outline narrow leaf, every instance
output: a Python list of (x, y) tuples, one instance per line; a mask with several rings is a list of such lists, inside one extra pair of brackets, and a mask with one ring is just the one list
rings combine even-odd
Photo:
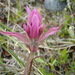
[(28, 37), (23, 34), (15, 32), (6, 32), (0, 31), (1, 34), (3, 34), (16, 37), (21, 40), (26, 44), (30, 44), (30, 42), (29, 38), (26, 38)]

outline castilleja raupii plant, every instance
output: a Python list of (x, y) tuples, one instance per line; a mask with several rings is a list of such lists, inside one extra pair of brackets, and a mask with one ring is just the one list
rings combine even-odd
[(38, 47), (41, 43), (42, 42), (49, 36), (54, 34), (59, 31), (62, 26), (63, 25), (56, 26), (58, 27), (49, 28), (47, 32), (45, 34), (44, 31), (45, 27), (46, 29), (46, 25), (43, 25), (42, 22), (42, 17), (38, 11), (36, 10), (38, 9), (33, 9), (32, 12), (28, 6), (26, 6), (26, 10), (28, 14), (28, 16), (27, 23), (22, 25), (24, 26), (23, 27), (26, 32), (26, 34), (22, 34), (17, 32), (8, 32), (0, 31), (1, 34), (10, 35), (8, 36), (13, 36), (21, 40), (26, 44), (30, 51), (30, 54), (28, 58), (27, 64), (25, 70), (25, 75), (29, 75), (30, 73), (29, 69), (30, 71), (29, 67), (30, 69), (30, 64), (32, 60), (34, 57), (34, 55), (33, 54), (37, 51)]

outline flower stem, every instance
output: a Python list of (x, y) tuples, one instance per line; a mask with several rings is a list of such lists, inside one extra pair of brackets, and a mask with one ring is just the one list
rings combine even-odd
[(32, 67), (33, 57), (34, 59), (34, 53), (30, 53), (28, 57), (25, 69), (25, 71), (24, 75), (30, 75)]

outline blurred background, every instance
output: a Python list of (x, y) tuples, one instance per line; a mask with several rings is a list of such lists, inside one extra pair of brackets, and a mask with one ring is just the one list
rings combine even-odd
[[(43, 31), (45, 32), (51, 27), (57, 26), (63, 24), (63, 26), (58, 33), (55, 34), (46, 39), (43, 44), (39, 46), (39, 50), (35, 53), (35, 56), (42, 56), (43, 58), (40, 57), (35, 59), (33, 63), (33, 71), (34, 71), (32, 75), (75, 75), (75, 0), (0, 0), (0, 31), (9, 31), (16, 32), (25, 33), (25, 32), (22, 27), (22, 24), (25, 23), (28, 16), (26, 11), (25, 8), (27, 4), (31, 9), (37, 8), (36, 9), (39, 11), (43, 18), (43, 22), (42, 20), (43, 25), (46, 25), (46, 29)], [(29, 51), (28, 49), (23, 42), (14, 37), (7, 36), (3, 35), (0, 34), (0, 75), (23, 75), (26, 61), (26, 59), (29, 53)]]

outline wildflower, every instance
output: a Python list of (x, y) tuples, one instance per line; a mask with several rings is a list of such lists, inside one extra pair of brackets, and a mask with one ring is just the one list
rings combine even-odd
[(43, 41), (49, 36), (55, 34), (57, 31), (58, 33), (58, 31), (61, 27), (63, 25), (59, 25), (58, 27), (49, 28), (49, 30), (45, 33), (43, 34), (45, 27), (46, 26), (42, 24), (42, 17), (38, 11), (36, 10), (38, 9), (34, 9), (31, 11), (28, 6), (26, 6), (26, 10), (28, 14), (27, 24), (23, 24), (24, 30), (26, 31), (26, 35), (24, 34), (19, 33), (15, 32), (8, 32), (0, 31), (1, 34), (10, 35), (8, 36), (13, 36), (21, 40), (27, 45), (31, 52), (36, 52), (39, 44)]

